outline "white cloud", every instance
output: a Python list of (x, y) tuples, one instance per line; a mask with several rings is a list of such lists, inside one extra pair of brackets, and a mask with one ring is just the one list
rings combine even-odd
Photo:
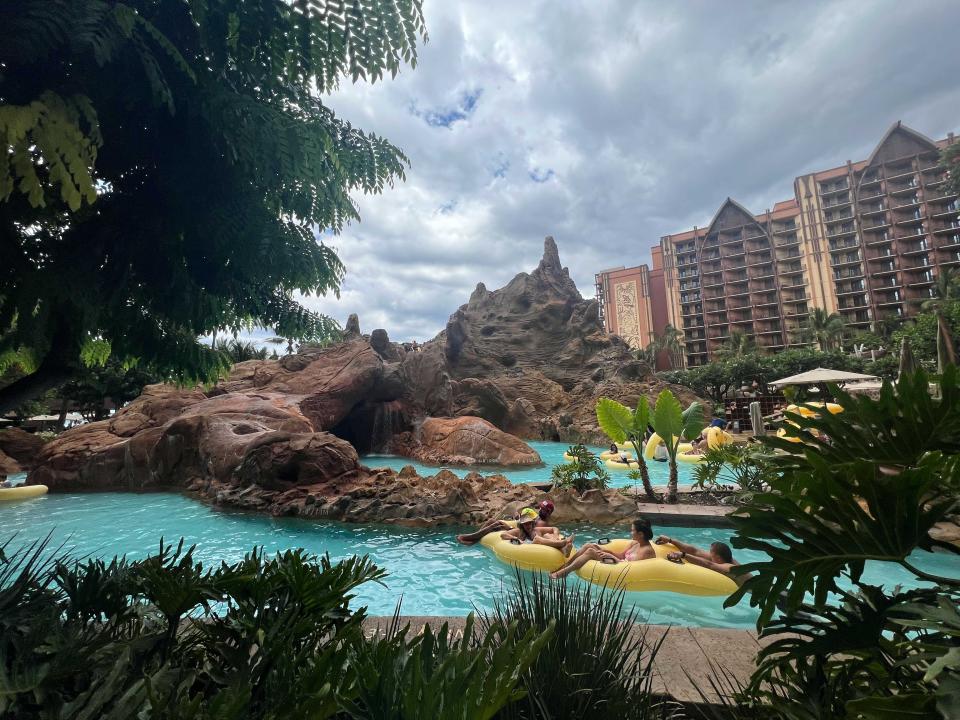
[(384, 326), (395, 340), (432, 338), (480, 280), (492, 289), (537, 264), (544, 235), (553, 234), (584, 296), (593, 294), (593, 273), (610, 265), (643, 263), (661, 235), (707, 222), (728, 194), (758, 212), (791, 194), (795, 175), (864, 157), (897, 118), (931, 136), (955, 130), (960, 96), (951, 59), (960, 6), (950, 0), (915, 3), (810, 2), (678, 3), (581, 0), (577, 2), (483, 0), (433, 1), (425, 9), (431, 40), (421, 51), (419, 67), (378, 85), (346, 85), (327, 101), (339, 115), (398, 144), (412, 160), (407, 181), (377, 197), (358, 197), (362, 219), (331, 240), (349, 270), (340, 298), (310, 298), (307, 303), (344, 321), (349, 312), (358, 312), (364, 331)]

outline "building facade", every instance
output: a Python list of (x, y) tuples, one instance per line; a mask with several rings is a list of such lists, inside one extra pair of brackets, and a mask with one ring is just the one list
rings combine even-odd
[(913, 315), (932, 294), (936, 275), (960, 263), (960, 207), (957, 196), (944, 190), (944, 173), (938, 166), (940, 149), (953, 142), (953, 134), (936, 142), (898, 122), (890, 128), (867, 160), (796, 177), (793, 197), (758, 215), (728, 197), (707, 226), (665, 236), (653, 250), (652, 270), (645, 265), (597, 273), (597, 287), (607, 331), (618, 333), (619, 316), (604, 302), (621, 277), (645, 277), (646, 295), (638, 294), (637, 315), (648, 318), (649, 332), (629, 341), (643, 347), (669, 324), (683, 332), (683, 365), (703, 365), (736, 331), (752, 338), (760, 348), (771, 352), (810, 344), (808, 321), (813, 308), (839, 313), (848, 327), (866, 330)]

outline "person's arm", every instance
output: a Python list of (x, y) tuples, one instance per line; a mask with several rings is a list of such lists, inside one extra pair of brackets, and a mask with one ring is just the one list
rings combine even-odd
[(512, 529), (501, 533), (501, 538), (506, 540), (515, 539), (520, 539), (519, 534), (519, 530), (517, 527)]
[(729, 575), (732, 565), (728, 563), (716, 563), (706, 558), (695, 555), (688, 555), (681, 552), (681, 559), (684, 559), (692, 564), (709, 569), (722, 574)]
[(604, 548), (603, 546), (600, 546), (601, 557), (608, 556), (620, 561), (624, 560), (628, 552), (632, 550), (637, 543), (632, 541), (622, 552), (618, 552)]
[(707, 554), (702, 550), (693, 545), (687, 544), (673, 538), (664, 535), (658, 536), (658, 542), (661, 544), (665, 543), (672, 544), (678, 548), (683, 553), (689, 556), (695, 556), (704, 559), (708, 558)]

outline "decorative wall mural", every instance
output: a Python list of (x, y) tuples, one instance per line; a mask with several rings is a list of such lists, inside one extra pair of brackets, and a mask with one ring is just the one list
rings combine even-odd
[(619, 336), (623, 338), (631, 347), (641, 348), (641, 335), (636, 282), (632, 281), (615, 284), (615, 311)]

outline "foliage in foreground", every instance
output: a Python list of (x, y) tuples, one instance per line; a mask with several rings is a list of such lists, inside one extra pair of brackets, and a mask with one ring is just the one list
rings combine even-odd
[(524, 694), (520, 682), (552, 634), (552, 622), (534, 628), (492, 624), (482, 636), (469, 631), (458, 641), (448, 629), (414, 635), (394, 622), (385, 632), (368, 639), (361, 628), (366, 612), (349, 607), (355, 590), (364, 583), (380, 581), (385, 575), (366, 558), (352, 558), (336, 564), (297, 550), (269, 558), (255, 550), (238, 563), (207, 569), (194, 559), (193, 550), (162, 545), (158, 553), (142, 560), (76, 561), (62, 555), (50, 556), (43, 545), (12, 551), (9, 542), (0, 551), (0, 717), (33, 718), (217, 718), (385, 718), (409, 720), (485, 720)]
[(636, 720), (672, 717), (673, 708), (652, 693), (653, 663), (665, 635), (651, 637), (645, 625), (639, 624), (635, 606), (624, 608), (624, 591), (601, 589), (589, 583), (569, 584), (550, 582), (538, 574), (518, 575), (515, 588), (496, 601), (493, 610), (480, 616), (479, 625), (505, 642), (507, 629), (516, 624), (518, 632), (537, 635), (553, 626), (554, 630), (523, 677), (521, 685), (527, 692), (526, 697), (506, 707), (497, 717), (505, 720), (527, 720), (555, 718), (630, 718)]
[(91, 340), (105, 340), (118, 362), (143, 361), (176, 380), (212, 380), (227, 368), (222, 355), (197, 340), (213, 332), (261, 325), (286, 338), (321, 340), (336, 333), (336, 322), (297, 303), (298, 293), (337, 293), (344, 269), (332, 247), (318, 241), (317, 229), (337, 231), (358, 215), (352, 193), (377, 193), (404, 175), (407, 159), (397, 147), (340, 119), (320, 100), (344, 79), (378, 81), (416, 62), (417, 45), (426, 35), (420, 0), (326, 1), (212, 0), (10, 0), (0, 5), (0, 224), (0, 365), (6, 353), (29, 353), (36, 361), (35, 371), (0, 392), (0, 409), (8, 409), (67, 380), (78, 369), (83, 346)]
[[(757, 574), (726, 602), (732, 605), (747, 596), (760, 610), (758, 627), (770, 643), (759, 653), (759, 666), (749, 685), (734, 693), (731, 716), (749, 718), (890, 718), (906, 716), (933, 720), (960, 717), (960, 577), (935, 575), (920, 568), (916, 552), (960, 552), (955, 545), (934, 541), (928, 534), (932, 526), (960, 508), (960, 390), (957, 367), (950, 366), (941, 379), (940, 398), (932, 398), (923, 371), (885, 386), (878, 400), (831, 389), (845, 412), (809, 418), (791, 416), (798, 427), (786, 426), (801, 443), (770, 437), (763, 441), (783, 454), (770, 461), (776, 473), (768, 479), (771, 491), (759, 494), (732, 518), (738, 530), (732, 544), (768, 554), (769, 559), (742, 567)], [(863, 577), (866, 561), (899, 567), (931, 586), (913, 590), (869, 584)]]
[(609, 476), (599, 458), (581, 443), (568, 448), (567, 453), (572, 456), (573, 460), (554, 466), (551, 473), (552, 480), (561, 488), (571, 488), (581, 494), (591, 489), (603, 490), (607, 487)]

